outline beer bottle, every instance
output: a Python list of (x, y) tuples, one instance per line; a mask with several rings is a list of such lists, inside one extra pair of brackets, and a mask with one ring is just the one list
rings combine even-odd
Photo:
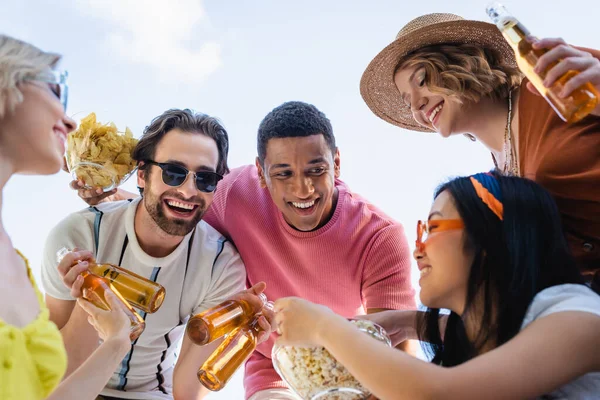
[[(114, 293), (118, 300), (125, 306), (124, 311), (131, 323), (130, 340), (133, 341), (139, 337), (145, 328), (145, 322), (142, 318), (123, 297), (119, 291), (105, 278), (98, 276), (87, 270), (80, 274), (84, 280), (82, 286), (82, 297), (96, 306), (105, 310), (110, 310), (110, 306), (105, 298), (105, 291), (110, 288)], [(60, 262), (68, 250), (62, 248), (57, 254), (57, 261)]]
[[(163, 286), (159, 284), (118, 266), (111, 264), (97, 263), (90, 260), (88, 263), (88, 268), (93, 274), (104, 278), (114, 286), (131, 305), (147, 313), (153, 313), (157, 311), (163, 303), (166, 292)], [(71, 250), (63, 248), (59, 252), (63, 256)]]
[[(259, 334), (264, 330), (257, 324), (261, 315), (256, 315), (251, 322), (234, 330), (211, 355), (198, 370), (197, 375), (199, 381), (208, 389), (212, 391), (219, 391), (224, 387), (236, 371), (250, 356), (256, 348)], [(273, 305), (271, 302), (265, 304), (265, 307), (272, 309)]]
[(510, 14), (505, 7), (497, 2), (492, 2), (486, 9), (488, 15), (497, 26), (507, 41), (514, 50), (518, 67), (540, 93), (545, 98), (561, 119), (569, 123), (573, 123), (582, 119), (596, 108), (599, 95), (594, 86), (589, 82), (582, 85), (565, 98), (558, 97), (567, 81), (578, 75), (580, 71), (570, 70), (558, 78), (548, 89), (544, 86), (543, 81), (548, 71), (559, 62), (551, 63), (546, 70), (538, 74), (533, 70), (540, 57), (548, 51), (548, 49), (534, 49), (531, 43), (526, 39), (530, 34), (523, 24)]
[[(227, 334), (251, 321), (256, 314), (251, 304), (243, 300), (228, 300), (218, 305), (190, 318), (187, 325), (186, 330), (188, 336), (192, 342), (198, 345), (205, 345)], [(259, 296), (264, 306), (267, 302), (266, 296), (262, 292)]]

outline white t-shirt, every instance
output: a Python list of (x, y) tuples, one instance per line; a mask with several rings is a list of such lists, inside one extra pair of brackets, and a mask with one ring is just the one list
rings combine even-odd
[[(600, 316), (600, 296), (584, 285), (570, 284), (564, 284), (547, 288), (536, 295), (525, 316), (521, 329), (523, 329), (535, 320), (539, 319), (554, 313), (568, 311), (575, 311), (588, 312)], [(596, 372), (586, 374), (554, 391), (540, 398), (542, 399), (555, 400), (585, 400), (600, 399), (600, 372)]]
[(163, 258), (152, 258), (141, 249), (134, 230), (134, 219), (136, 210), (141, 201), (137, 200), (106, 203), (71, 214), (54, 228), (47, 239), (42, 264), (42, 283), (47, 294), (57, 299), (72, 300), (69, 289), (65, 287), (57, 270), (56, 253), (61, 247), (85, 249), (95, 252), (97, 261), (115, 264), (159, 283), (165, 287), (166, 293), (165, 299), (160, 309), (152, 314), (139, 313), (145, 319), (146, 327), (118, 368), (101, 394), (113, 397), (143, 399), (172, 399), (172, 375), (177, 356), (175, 352), (185, 332), (185, 325), (190, 316), (220, 303), (245, 288), (246, 276), (244, 266), (235, 248), (220, 233), (203, 221), (199, 222), (195, 230), (189, 233), (172, 253)]

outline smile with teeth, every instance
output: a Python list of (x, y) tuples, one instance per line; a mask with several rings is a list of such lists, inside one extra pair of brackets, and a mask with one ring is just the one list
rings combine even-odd
[(441, 103), (433, 109), (430, 114), (428, 120), (432, 123), (438, 113), (442, 110), (443, 106), (443, 103)]
[(315, 204), (315, 200), (308, 202), (292, 202), (292, 205), (297, 208), (304, 209), (312, 207)]
[(186, 210), (190, 211), (195, 209), (197, 205), (183, 203), (178, 201), (171, 200), (167, 200), (166, 203), (171, 207), (179, 209)]
[(426, 267), (420, 270), (420, 277), (422, 277), (426, 275), (431, 271), (432, 267)]

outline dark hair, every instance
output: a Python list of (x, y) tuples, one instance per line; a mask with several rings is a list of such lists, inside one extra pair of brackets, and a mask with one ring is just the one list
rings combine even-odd
[[(227, 132), (218, 119), (202, 113), (196, 113), (188, 109), (170, 109), (152, 120), (149, 126), (146, 127), (140, 140), (133, 151), (132, 158), (138, 162), (146, 160), (152, 160), (155, 155), (157, 146), (165, 135), (170, 131), (174, 129), (179, 129), (185, 132), (203, 134), (213, 139), (217, 146), (219, 156), (216, 171), (219, 174), (224, 175), (228, 173), (229, 169), (227, 163), (229, 144)], [(145, 169), (144, 165), (139, 169)]]
[(476, 356), (488, 339), (493, 339), (498, 347), (512, 338), (519, 332), (528, 307), (537, 293), (551, 286), (569, 283), (583, 284), (583, 279), (569, 250), (563, 231), (557, 207), (551, 195), (535, 182), (523, 178), (503, 176), (494, 172), (502, 194), (504, 211), (502, 222), (480, 199), (468, 177), (459, 177), (437, 188), (435, 197), (448, 190), (465, 225), (466, 249), (475, 253), (469, 276), (465, 312), (481, 306), (477, 311), (483, 316), (478, 323), (479, 331), (473, 343), (468, 339), (461, 316), (451, 311), (442, 341), (439, 328), (439, 309), (429, 309), (418, 321), (418, 332), (426, 353), (433, 358), (431, 362), (449, 367), (460, 364)]
[(319, 111), (314, 105), (297, 101), (291, 101), (282, 104), (271, 111), (262, 121), (259, 127), (257, 144), (258, 156), (261, 163), (264, 162), (268, 141), (274, 138), (303, 137), (322, 134), (333, 153), (335, 153), (336, 149), (335, 139), (330, 121), (323, 112)]

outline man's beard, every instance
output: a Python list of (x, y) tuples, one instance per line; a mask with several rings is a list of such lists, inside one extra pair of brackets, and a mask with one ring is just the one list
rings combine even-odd
[[(175, 191), (172, 192), (168, 191), (163, 193), (160, 197), (156, 197), (152, 192), (148, 182), (146, 182), (146, 187), (144, 191), (143, 199), (144, 205), (148, 213), (161, 230), (170, 235), (177, 236), (184, 236), (191, 232), (202, 218), (206, 210), (206, 205), (204, 199), (200, 197), (195, 197), (191, 199), (184, 199), (180, 194)], [(169, 218), (165, 213), (163, 207), (167, 207), (164, 201), (165, 196), (171, 198), (198, 204), (194, 217), (190, 220), (179, 219), (175, 218)]]

